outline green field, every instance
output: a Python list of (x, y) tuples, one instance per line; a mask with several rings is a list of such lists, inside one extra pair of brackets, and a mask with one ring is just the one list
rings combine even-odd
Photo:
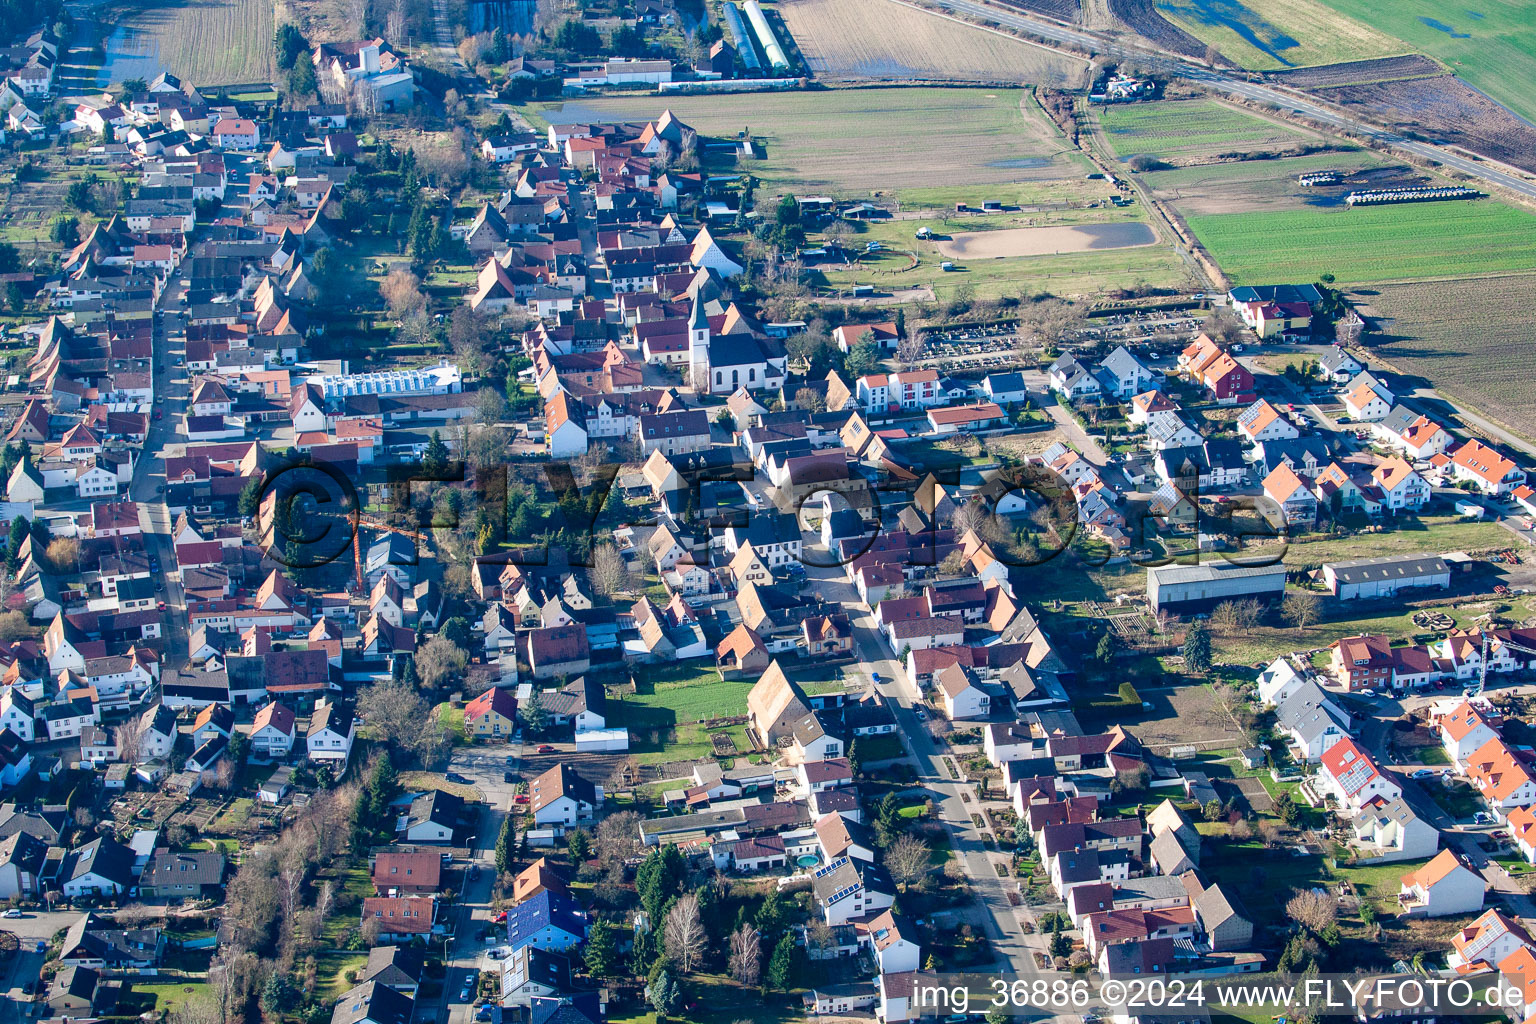
[(1173, 161), (1206, 159), (1223, 153), (1281, 149), (1314, 139), (1311, 134), (1208, 100), (1167, 100), (1105, 107), (1100, 113), (1100, 125), (1114, 152), (1123, 159), (1137, 154)]
[(1455, 7), (1431, 0), (1394, 0), (1388, 4), (1367, 0), (1324, 0), (1328, 7), (1357, 20), (1366, 22), (1445, 63), (1456, 75), (1528, 119), (1536, 118), (1536, 17), (1528, 4), (1509, 0)]
[(1188, 216), (1188, 225), (1235, 285), (1316, 280), (1322, 273), (1332, 273), (1340, 283), (1367, 283), (1536, 269), (1536, 216), (1490, 201), (1480, 200), (1355, 209), (1282, 211)]
[(981, 185), (1076, 176), (1090, 169), (1025, 91), (1004, 89), (891, 88), (709, 96), (618, 96), (530, 106), (539, 120), (556, 123), (590, 121), (643, 121), (659, 117), (665, 108), (707, 137), (729, 140), (748, 130), (763, 158), (739, 160), (735, 168), (755, 175), (772, 189), (852, 195), (894, 189)]
[(1409, 49), (1402, 41), (1383, 32), (1384, 20), (1374, 6), (1363, 16), (1347, 17), (1338, 13), (1348, 6), (1314, 0), (1164, 0), (1156, 0), (1160, 13), (1204, 42), (1215, 45), (1225, 58), (1248, 68), (1267, 70), (1318, 65), (1402, 54)]

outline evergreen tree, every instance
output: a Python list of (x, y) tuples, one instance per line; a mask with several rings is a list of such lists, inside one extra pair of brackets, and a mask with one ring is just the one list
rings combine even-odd
[(241, 517), (254, 519), (259, 511), (259, 505), (263, 491), (264, 482), (262, 478), (258, 476), (253, 478), (242, 488), (238, 501), (238, 510)]
[(513, 850), (515, 842), (515, 830), (513, 816), (509, 814), (504, 820), (494, 849), (495, 865), (499, 874), (506, 874), (511, 870), (513, 862)]
[(460, 649), (468, 649), (470, 645), (472, 636), (471, 627), (463, 616), (453, 616), (444, 621), (439, 631), (440, 635)]
[(630, 969), (633, 975), (646, 975), (658, 958), (659, 949), (655, 931), (650, 929), (636, 930), (631, 950)]
[(667, 846), (652, 850), (636, 871), (636, 887), (642, 907), (645, 911), (651, 928), (659, 929), (664, 918), (665, 907), (669, 900), (680, 892), (686, 871), (680, 851), (674, 846)]
[(567, 848), (574, 864), (580, 864), (586, 861), (590, 854), (590, 837), (586, 831), (580, 828), (571, 830), (567, 835)]
[(645, 991), (646, 998), (660, 1016), (668, 1016), (674, 1014), (681, 1008), (683, 1000), (681, 988), (668, 971), (662, 971), (654, 983), (647, 984)]
[(618, 950), (612, 927), (604, 921), (597, 921), (589, 933), (584, 956), (584, 964), (587, 975), (594, 978), (605, 978), (613, 976), (619, 972)]
[(434, 429), (424, 450), (422, 461), (423, 472), (428, 479), (441, 479), (446, 476), (449, 458), (449, 452), (438, 431)]
[(862, 771), (862, 761), (859, 748), (859, 741), (855, 737), (849, 745), (846, 755), (852, 774), (856, 777), (860, 776)]
[(1193, 672), (1204, 673), (1211, 667), (1212, 659), (1211, 643), (1208, 631), (1202, 621), (1196, 621), (1191, 624), (1187, 632), (1183, 646), (1183, 653), (1186, 665)]
[(759, 932), (766, 936), (776, 933), (782, 929), (786, 922), (786, 911), (780, 891), (776, 887), (771, 889), (761, 903), (753, 923)]
[(794, 977), (796, 950), (792, 936), (789, 932), (785, 932), (774, 949), (765, 977), (765, 987), (782, 991), (787, 991)]

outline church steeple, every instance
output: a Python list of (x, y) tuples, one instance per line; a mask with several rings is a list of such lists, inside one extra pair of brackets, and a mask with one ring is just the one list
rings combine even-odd
[(696, 286), (692, 297), (693, 301), (689, 324), (689, 356), (690, 368), (697, 388), (701, 380), (705, 384), (698, 389), (707, 394), (711, 389), (709, 375), (711, 371), (710, 351), (711, 329), (700, 294), (700, 290)]

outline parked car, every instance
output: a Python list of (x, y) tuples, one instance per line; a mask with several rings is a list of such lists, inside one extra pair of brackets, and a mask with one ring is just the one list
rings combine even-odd
[(470, 781), (464, 776), (455, 772), (447, 772), (445, 778), (451, 782), (461, 784), (466, 784)]
[(1424, 768), (1412, 772), (1410, 777), (1414, 779), (1428, 778), (1436, 776), (1438, 773), (1430, 769)]
[(542, 744), (537, 747), (537, 753), (544, 754), (553, 753), (557, 752), (557, 748), (549, 744)]
[(503, 774), (503, 782), (506, 784), (513, 784), (516, 780), (516, 775), (510, 771), (505, 771)]
[(20, 909), (16, 908), (12, 908), (5, 910), (2, 916), (5, 918), (10, 919), (22, 918), (24, 915)]
[(472, 978), (465, 981), (459, 995), (459, 1001), (467, 1003), (471, 1000), (474, 990), (474, 983)]

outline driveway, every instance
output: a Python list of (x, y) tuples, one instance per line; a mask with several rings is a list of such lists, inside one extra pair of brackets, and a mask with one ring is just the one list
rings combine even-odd
[(863, 609), (856, 590), (841, 575), (841, 570), (807, 565), (807, 574), (825, 600), (843, 603), (852, 623), (860, 668), (880, 675), (877, 687), (895, 709), (898, 728), (914, 754), (921, 785), (933, 794), (934, 802), (960, 863), (964, 866), (974, 895), (987, 913), (984, 927), (1002, 966), (1018, 975), (1034, 975), (1040, 972), (1015, 910), (971, 819), (972, 807), (960, 796), (962, 791), (973, 796), (975, 787), (952, 782), (939, 764), (940, 754), (923, 722), (912, 709), (920, 696), (908, 682), (904, 670), (875, 631), (871, 612)]

